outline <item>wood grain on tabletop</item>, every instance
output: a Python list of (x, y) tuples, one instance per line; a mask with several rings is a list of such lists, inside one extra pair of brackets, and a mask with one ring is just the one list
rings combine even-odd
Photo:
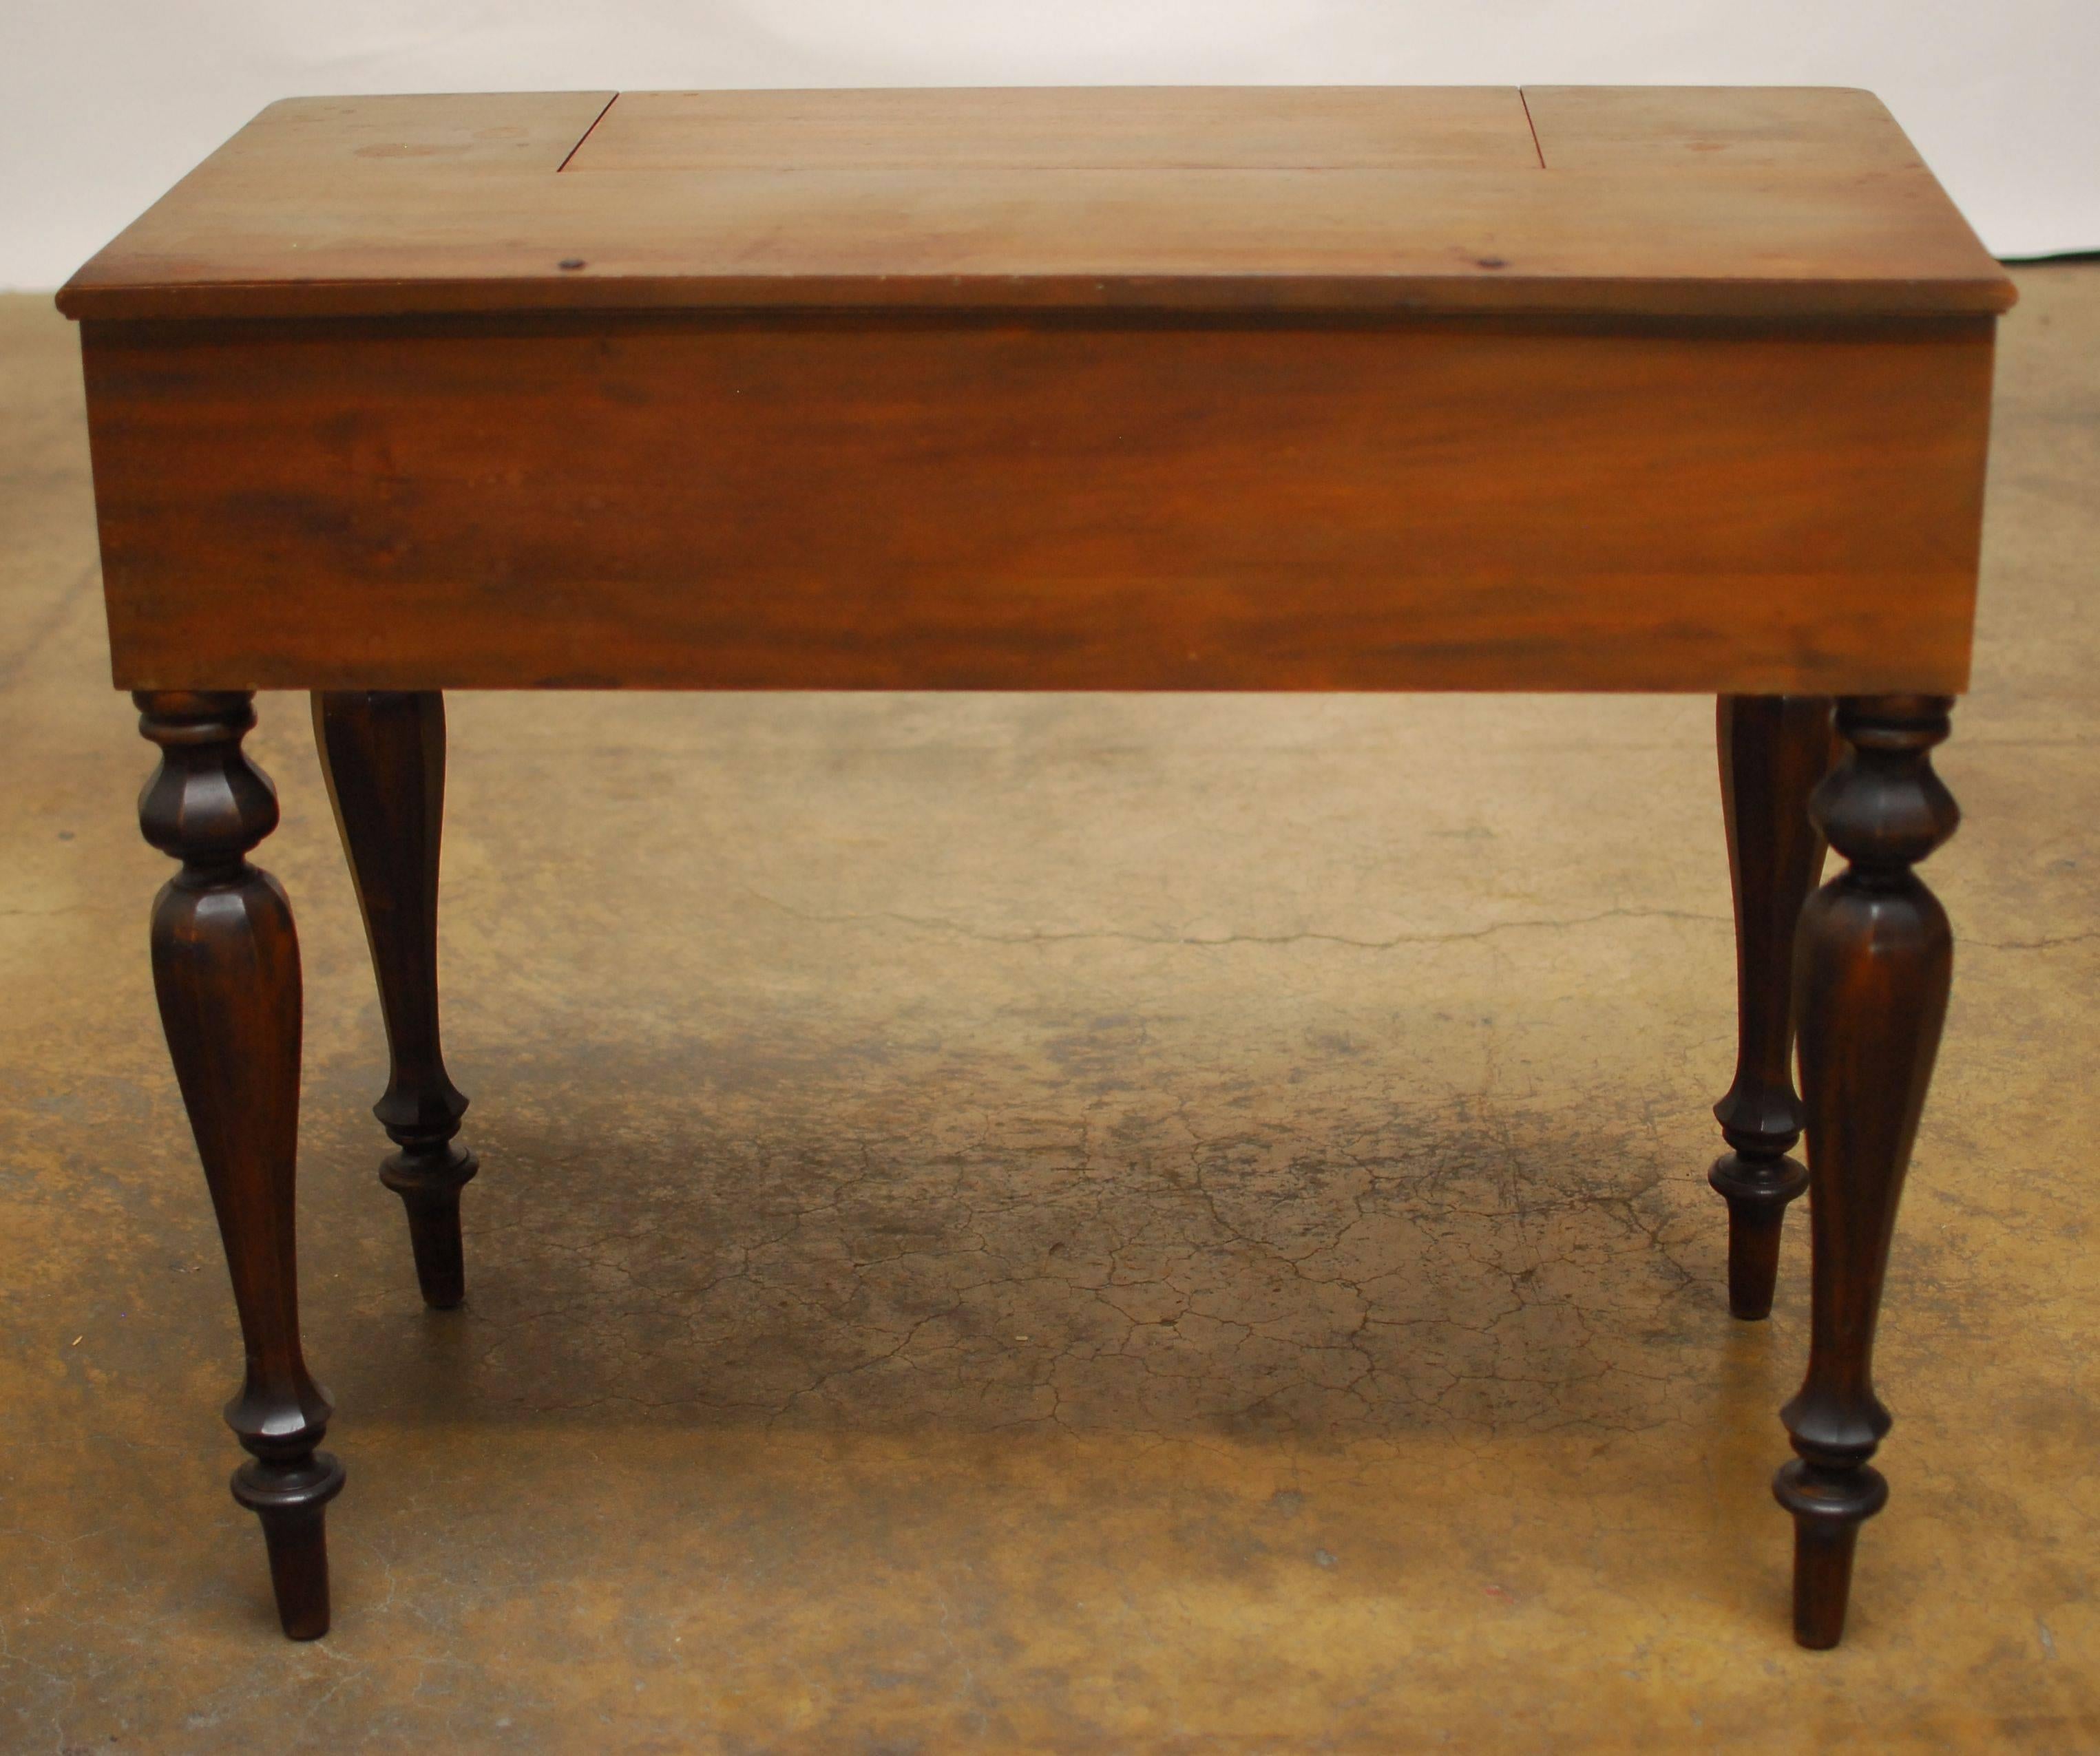
[(533, 309), (977, 306), (1282, 311), (1546, 311), (1696, 316), (1986, 312), (2010, 305), (2011, 288), (1879, 103), (1866, 93), (1829, 90), (1395, 87), (485, 95), (293, 99), (271, 106), (83, 269), (60, 299), (75, 316), (310, 315)]

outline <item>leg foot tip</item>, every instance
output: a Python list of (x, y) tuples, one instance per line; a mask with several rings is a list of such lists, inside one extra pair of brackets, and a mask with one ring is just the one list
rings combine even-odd
[(304, 1641), (325, 1635), (330, 1626), (330, 1593), (325, 1533), (325, 1507), (342, 1490), (346, 1474), (333, 1454), (317, 1452), (291, 1463), (253, 1459), (236, 1472), (232, 1487), (236, 1501), (258, 1514), (263, 1528), (276, 1602), (283, 1633), (290, 1639)]
[(1782, 1467), (1773, 1481), (1774, 1497), (1793, 1516), (1795, 1531), (1793, 1576), (1793, 1629), (1796, 1643), (1807, 1650), (1827, 1650), (1840, 1644), (1848, 1607), (1859, 1526), (1886, 1504), (1887, 1485), (1879, 1472), (1864, 1463), (1843, 1468), (1819, 1465), (1799, 1458)]
[(465, 1295), (462, 1244), (456, 1203), (449, 1214), (419, 1213), (412, 1206), (410, 1210), (411, 1240), (420, 1294), (427, 1309), (443, 1311), (455, 1310), (463, 1304)]
[(465, 1298), (463, 1248), (460, 1221), (460, 1190), (478, 1171), (478, 1159), (452, 1140), (427, 1147), (406, 1148), (390, 1156), (382, 1167), (382, 1181), (404, 1199), (420, 1292), (427, 1308), (439, 1310), (457, 1309)]
[(1805, 1167), (1789, 1157), (1758, 1158), (1732, 1151), (1717, 1160), (1708, 1173), (1710, 1186), (1726, 1200), (1729, 1216), (1728, 1252), (1729, 1309), (1732, 1318), (1749, 1323), (1769, 1318), (1776, 1289), (1785, 1208), (1806, 1189), (1807, 1175)]
[(279, 1602), (280, 1626), (285, 1639), (301, 1643), (322, 1639), (331, 1631), (330, 1609), (324, 1583), (319, 1605), (296, 1612)]

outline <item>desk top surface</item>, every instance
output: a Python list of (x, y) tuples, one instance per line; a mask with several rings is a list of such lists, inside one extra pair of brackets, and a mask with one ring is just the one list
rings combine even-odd
[(1432, 314), (1506, 313), (1702, 319), (1979, 315), (2006, 309), (2014, 291), (1884, 108), (1866, 92), (1822, 88), (1116, 87), (1074, 89), (589, 93), (293, 99), (270, 106), (80, 271), (59, 297), (69, 315), (94, 319), (385, 315), (562, 310), (824, 309)]

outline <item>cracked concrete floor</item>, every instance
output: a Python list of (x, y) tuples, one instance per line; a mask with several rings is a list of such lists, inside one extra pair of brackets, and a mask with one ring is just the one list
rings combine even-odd
[(2028, 271), (2006, 337), (1978, 682), (1942, 764), (1970, 819), (1930, 869), (1961, 935), (1953, 1013), (1893, 1261), (1882, 1358), (1893, 1505), (1865, 1534), (1849, 1644), (1814, 1656), (1787, 1638), (1787, 1525), (1766, 1490), (1805, 1347), (1805, 1215), (1796, 1210), (1775, 1320), (1739, 1327), (1724, 1313), (1723, 1211), (1702, 1181), (1732, 1053), (1731, 941), (1706, 702), (1684, 699), (457, 698), (444, 900), (448, 1038), (484, 1172), (468, 1192), (469, 1308), (421, 1310), (397, 1204), (375, 1182), (382, 1036), (300, 701), (266, 697), (257, 748), (286, 815), (263, 853), (300, 911), (309, 990), (301, 1217), (310, 1353), (338, 1399), (337, 1631), (309, 1648), (275, 1635), (257, 1530), (224, 1492), (238, 1343), (207, 1207), (152, 1014), (143, 920), (165, 864), (136, 838), (130, 802), (149, 759), (107, 680), (73, 336), (41, 298), (0, 301), (0, 627), (5, 1096), (0, 1115), (0, 1737), (7, 1750), (1394, 1751), (2100, 1747), (2094, 1414), (2082, 1371), (2096, 1331), (2093, 1068), (2100, 1023), (2093, 566), (2100, 523), (2100, 270)]

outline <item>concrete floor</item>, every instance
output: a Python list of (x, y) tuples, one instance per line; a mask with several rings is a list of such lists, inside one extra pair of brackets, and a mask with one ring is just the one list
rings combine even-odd
[(1805, 1349), (1806, 1214), (1797, 1208), (1775, 1320), (1736, 1326), (1723, 1306), (1723, 1211), (1703, 1182), (1732, 1054), (1732, 941), (1705, 700), (457, 698), (446, 863), (448, 1034), (484, 1173), (468, 1193), (469, 1307), (421, 1310), (397, 1203), (375, 1182), (382, 1045), (364, 950), (298, 698), (266, 697), (256, 748), (286, 808), (262, 854), (299, 909), (309, 987), (302, 1217), (310, 1356), (338, 1398), (337, 1630), (303, 1648), (274, 1632), (258, 1531), (225, 1493), (238, 1343), (212, 1225), (152, 1007), (143, 922), (166, 864), (137, 838), (130, 803), (150, 759), (108, 682), (73, 337), (41, 297), (0, 301), (0, 1749), (29, 1751), (1289, 1751), (2100, 1749), (2099, 1424), (2083, 1369), (2100, 1327), (2093, 1054), (2099, 1040), (2100, 269), (2033, 271), (2006, 330), (1978, 682), (1941, 764), (1969, 822), (1930, 868), (1961, 940), (1953, 1012), (1892, 1265), (1882, 1358), (1893, 1505), (1865, 1534), (1848, 1644), (1815, 1656), (1787, 1636), (1788, 1525), (1766, 1490)]

